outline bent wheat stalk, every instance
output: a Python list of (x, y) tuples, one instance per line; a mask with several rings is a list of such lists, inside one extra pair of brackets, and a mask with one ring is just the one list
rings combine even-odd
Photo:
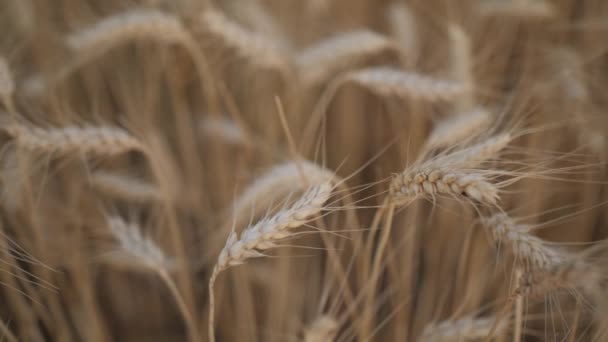
[(233, 230), (219, 256), (209, 281), (209, 338), (211, 342), (215, 341), (214, 324), (214, 283), (219, 273), (232, 266), (239, 265), (251, 258), (264, 257), (263, 251), (277, 247), (276, 243), (292, 235), (292, 230), (305, 224), (316, 216), (320, 214), (324, 207), (325, 202), (329, 199), (333, 190), (333, 185), (331, 181), (326, 181), (320, 184), (311, 186), (293, 205), (282, 210), (270, 217), (262, 220), (253, 225), (248, 227), (238, 236)]
[(157, 273), (170, 291), (175, 299), (179, 309), (185, 320), (192, 341), (201, 341), (193, 316), (174, 281), (168, 272), (173, 266), (172, 261), (166, 257), (162, 250), (151, 240), (143, 236), (140, 228), (137, 224), (129, 223), (118, 217), (110, 217), (107, 222), (111, 232), (118, 241), (125, 256), (131, 256), (135, 262), (139, 263), (144, 267), (152, 270)]

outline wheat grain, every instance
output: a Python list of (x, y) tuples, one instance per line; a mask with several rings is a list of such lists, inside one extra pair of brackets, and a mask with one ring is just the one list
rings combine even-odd
[(504, 336), (508, 326), (507, 321), (503, 320), (496, 321), (496, 319), (492, 317), (477, 318), (473, 317), (460, 318), (462, 319), (449, 320), (430, 324), (425, 327), (418, 341), (421, 342), (440, 342), (459, 341), (463, 342), (468, 341), (481, 341), (487, 338), (490, 334), (496, 323), (493, 336)]
[(225, 17), (221, 12), (214, 10), (209, 10), (201, 15), (201, 21), (205, 32), (213, 37), (226, 48), (233, 50), (240, 56), (254, 65), (265, 68), (278, 70), (284, 72), (289, 70), (289, 61), (288, 54), (277, 44), (269, 38), (259, 33), (248, 30), (242, 27), (237, 23), (232, 21)]
[(89, 179), (92, 186), (102, 192), (114, 197), (136, 202), (147, 202), (160, 200), (162, 196), (158, 188), (154, 185), (136, 178), (111, 172), (101, 171), (97, 171), (92, 174)]
[(491, 117), (486, 109), (478, 107), (466, 112), (439, 122), (434, 128), (426, 142), (426, 146), (427, 150), (440, 149), (461, 143), (468, 140), (484, 131), (491, 122)]
[(386, 67), (372, 67), (352, 72), (345, 77), (345, 81), (354, 82), (365, 87), (373, 92), (383, 96), (395, 96), (418, 100), (433, 102), (438, 101), (451, 101), (467, 94), (470, 90), (467, 85), (459, 82), (434, 78), (414, 72), (408, 72), (392, 67)]
[(305, 329), (304, 334), (303, 342), (333, 342), (337, 335), (339, 326), (337, 321), (332, 317), (328, 315), (322, 315), (318, 317)]
[(324, 83), (335, 75), (354, 67), (375, 56), (391, 51), (396, 51), (396, 46), (391, 40), (375, 32), (364, 30), (358, 30), (336, 35), (318, 43), (299, 52), (296, 57), (296, 63), (298, 67), (298, 72), (304, 84), (309, 87)]
[(69, 154), (74, 153), (90, 154), (98, 156), (111, 156), (124, 153), (130, 151), (145, 151), (144, 145), (136, 138), (121, 128), (101, 126), (95, 127), (91, 126), (89, 127), (69, 126), (58, 128), (44, 128), (23, 124), (12, 123), (2, 128), (13, 137), (17, 146), (28, 150), (49, 153)]

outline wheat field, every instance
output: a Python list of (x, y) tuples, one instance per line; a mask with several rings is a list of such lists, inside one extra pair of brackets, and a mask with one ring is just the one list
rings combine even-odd
[(608, 341), (608, 175), (607, 170), (608, 0), (4, 0), (0, 10), (0, 341), (220, 341), (298, 342), (401, 341), (439, 342), (456, 341)]

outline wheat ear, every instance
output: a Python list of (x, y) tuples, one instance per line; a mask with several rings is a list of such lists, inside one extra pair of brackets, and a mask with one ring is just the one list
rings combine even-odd
[(273, 167), (264, 173), (255, 178), (255, 181), (244, 190), (234, 202), (232, 215), (234, 218), (236, 226), (240, 226), (245, 223), (253, 216), (255, 218), (259, 212), (265, 211), (274, 204), (292, 193), (300, 193), (304, 191), (312, 185), (319, 184), (336, 179), (336, 175), (330, 170), (309, 161), (301, 160), (289, 161)]
[(231, 145), (242, 146), (250, 146), (252, 143), (247, 133), (232, 121), (224, 117), (219, 118), (215, 116), (206, 116), (200, 121), (199, 126), (202, 134), (210, 138), (216, 139)]
[(514, 219), (503, 213), (500, 213), (484, 220), (486, 226), (491, 230), (493, 238), (497, 243), (501, 243), (511, 247), (513, 252), (527, 267), (531, 267), (543, 271), (548, 271), (564, 262), (568, 256), (566, 252), (558, 249), (547, 246), (545, 241), (531, 234), (529, 226), (516, 223)]
[(444, 148), (458, 144), (468, 140), (484, 131), (488, 127), (491, 122), (491, 117), (486, 109), (478, 107), (473, 109), (439, 122), (433, 129), (425, 145), (427, 150), (432, 150)]
[(416, 19), (408, 6), (402, 2), (394, 1), (389, 6), (386, 13), (386, 17), (392, 34), (399, 45), (404, 54), (409, 66), (413, 66), (418, 61), (419, 57), (420, 42), (419, 41)]
[(3, 101), (7, 102), (7, 99), (11, 98), (13, 94), (15, 89), (15, 85), (13, 77), (9, 66), (7, 61), (4, 57), (0, 56), (0, 97)]
[(94, 188), (102, 192), (117, 198), (138, 202), (147, 202), (160, 200), (162, 196), (157, 186), (133, 177), (127, 176), (112, 172), (102, 171), (97, 171), (90, 175), (89, 181)]
[(226, 243), (219, 256), (209, 281), (209, 338), (211, 342), (215, 341), (214, 324), (214, 294), (213, 287), (218, 274), (231, 266), (242, 264), (250, 258), (263, 257), (262, 251), (275, 248), (277, 242), (293, 235), (292, 230), (305, 224), (314, 217), (320, 214), (324, 207), (325, 202), (329, 199), (333, 190), (333, 185), (331, 181), (327, 181), (320, 184), (311, 186), (295, 203), (270, 217), (266, 218), (247, 228), (238, 236), (235, 230), (231, 232)]
[(335, 75), (347, 70), (373, 57), (384, 53), (388, 51), (397, 51), (395, 44), (391, 40), (384, 36), (374, 32), (365, 30), (358, 30), (337, 35), (329, 38), (303, 50), (297, 54), (296, 59), (299, 74), (304, 84), (308, 87), (312, 87), (323, 83), (330, 79)]
[(254, 65), (266, 68), (279, 70), (285, 73), (289, 68), (289, 59), (287, 54), (279, 45), (269, 38), (259, 33), (248, 30), (242, 27), (237, 23), (230, 20), (217, 10), (209, 10), (202, 14), (201, 19), (204, 31), (213, 37), (226, 48), (234, 50), (238, 54)]
[(338, 322), (332, 317), (328, 315), (321, 315), (314, 320), (304, 331), (303, 342), (331, 342), (335, 341), (339, 326)]
[(405, 71), (394, 67), (372, 67), (355, 71), (347, 75), (344, 80), (346, 82), (350, 81), (365, 87), (376, 94), (383, 96), (394, 96), (417, 100), (433, 102), (442, 101), (451, 101), (467, 94), (470, 90), (469, 86), (457, 81), (438, 79), (417, 73)]
[(551, 18), (556, 15), (556, 9), (550, 2), (543, 0), (511, 0), (507, 1), (499, 0), (489, 0), (482, 3), (479, 8), (480, 12), (483, 16), (502, 16), (523, 19), (542, 19)]
[(497, 324), (492, 336), (503, 336), (506, 332), (508, 325), (508, 321), (500, 320), (496, 323), (496, 319), (492, 317), (477, 318), (473, 317), (467, 317), (459, 319), (444, 321), (427, 325), (424, 329), (422, 334), (418, 340), (420, 342), (440, 342), (459, 341), (463, 342), (468, 341), (481, 341), (489, 336), (495, 324)]
[(463, 168), (476, 168), (483, 163), (489, 160), (495, 160), (500, 156), (500, 152), (504, 150), (513, 140), (513, 136), (509, 133), (502, 133), (490, 137), (468, 147), (454, 151), (450, 151), (450, 153), (440, 156), (428, 162), (430, 164), (439, 167), (446, 167), (462, 169)]
[(121, 250), (125, 256), (133, 258), (133, 261), (156, 272), (170, 291), (175, 299), (179, 309), (185, 320), (192, 341), (201, 341), (200, 337), (194, 321), (193, 315), (184, 300), (177, 286), (168, 271), (172, 268), (172, 262), (152, 240), (143, 236), (140, 227), (136, 224), (127, 222), (119, 217), (108, 217), (108, 225), (112, 234), (120, 244)]
[(389, 194), (392, 203), (396, 205), (402, 205), (410, 201), (419, 197), (432, 198), (439, 194), (449, 195), (457, 198), (462, 197), (471, 199), (487, 205), (496, 205), (499, 198), (498, 187), (490, 182), (483, 173), (475, 172), (444, 171), (440, 169), (411, 169), (394, 176), (390, 185)]
[(75, 153), (89, 154), (97, 156), (111, 156), (121, 154), (130, 151), (134, 151), (145, 152), (145, 148), (141, 141), (123, 129), (118, 127), (96, 126), (83, 127), (75, 126), (70, 126), (59, 128), (43, 128), (20, 123), (11, 123), (4, 127), (5, 131), (14, 138), (17, 146), (29, 150), (50, 153), (68, 154)]

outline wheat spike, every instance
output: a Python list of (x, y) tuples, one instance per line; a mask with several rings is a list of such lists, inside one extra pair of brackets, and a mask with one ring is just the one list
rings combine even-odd
[(482, 318), (467, 317), (459, 319), (444, 321), (427, 325), (424, 329), (418, 341), (423, 342), (442, 342), (459, 341), (463, 342), (468, 341), (481, 341), (489, 336), (496, 323), (493, 336), (504, 336), (508, 327), (507, 321), (503, 320), (496, 322), (495, 318), (486, 317)]
[(303, 160), (284, 162), (276, 166), (256, 178), (254, 182), (244, 190), (242, 194), (234, 201), (233, 208), (234, 208), (233, 215), (236, 225), (240, 226), (252, 217), (256, 217), (256, 213), (266, 210), (278, 201), (292, 193), (300, 193), (306, 190), (309, 186), (323, 183), (336, 178), (335, 174), (331, 171), (311, 162)]
[(396, 51), (396, 47), (392, 41), (385, 37), (375, 32), (364, 30), (358, 30), (337, 35), (329, 38), (303, 50), (296, 57), (296, 62), (302, 82), (309, 86), (313, 86), (324, 83), (333, 76), (356, 66), (366, 60), (370, 58), (389, 51)]
[(503, 243), (512, 248), (512, 252), (527, 266), (543, 271), (548, 271), (564, 262), (568, 256), (566, 252), (547, 246), (546, 242), (530, 233), (530, 227), (526, 225), (516, 223), (512, 218), (502, 212), (484, 220), (486, 226), (491, 230), (494, 240), (498, 243)]
[(275, 248), (276, 243), (292, 235), (292, 230), (305, 224), (312, 218), (320, 214), (324, 207), (325, 202), (329, 199), (333, 190), (332, 181), (326, 181), (320, 184), (311, 186), (297, 201), (290, 206), (281, 210), (272, 216), (261, 220), (255, 224), (244, 229), (239, 237), (235, 231), (231, 232), (213, 270), (209, 283), (210, 306), (209, 323), (209, 341), (215, 341), (214, 329), (214, 317), (213, 286), (219, 273), (231, 266), (239, 265), (251, 258), (264, 257), (262, 251)]
[(17, 146), (29, 150), (50, 153), (68, 154), (73, 153), (91, 154), (98, 156), (110, 156), (124, 153), (130, 151), (145, 151), (144, 145), (136, 138), (121, 128), (100, 126), (96, 127), (86, 127), (70, 126), (59, 128), (43, 128), (30, 125), (12, 123), (4, 127), (5, 131), (14, 138)]
[(439, 101), (451, 101), (467, 94), (470, 90), (468, 86), (460, 82), (438, 79), (417, 73), (404, 71), (393, 67), (383, 67), (372, 67), (352, 72), (345, 77), (345, 81), (351, 81), (365, 87), (373, 92), (383, 96), (395, 96), (412, 99), (432, 102)]
[(151, 39), (162, 42), (169, 43), (182, 43), (188, 35), (180, 20), (176, 17), (166, 13), (157, 10), (147, 9), (133, 9), (128, 11), (122, 12), (103, 19), (89, 27), (69, 34), (65, 39), (66, 44), (75, 51), (90, 54), (100, 54), (116, 46), (135, 39)]
[(339, 325), (337, 321), (332, 317), (328, 315), (322, 315), (318, 317), (305, 329), (304, 334), (303, 342), (333, 342), (336, 338), (338, 331)]
[(513, 136), (509, 133), (502, 133), (490, 137), (480, 142), (463, 149), (457, 150), (445, 155), (440, 156), (435, 159), (428, 162), (438, 167), (465, 168), (476, 168), (485, 161), (498, 159), (501, 151), (504, 150), (513, 139)]
[(242, 146), (247, 146), (251, 145), (251, 141), (245, 132), (232, 121), (224, 117), (219, 118), (215, 116), (205, 116), (200, 122), (200, 128), (202, 133), (207, 137), (219, 140), (231, 145)]
[(279, 70), (285, 72), (289, 70), (289, 61), (288, 54), (276, 42), (260, 33), (250, 31), (242, 27), (237, 23), (230, 20), (221, 12), (214, 10), (209, 10), (201, 15), (201, 21), (205, 32), (213, 37), (226, 48), (233, 50), (252, 64), (260, 67)]
[(162, 196), (158, 188), (154, 185), (136, 178), (119, 174), (113, 172), (97, 171), (92, 174), (89, 179), (92, 186), (102, 192), (117, 198), (138, 202), (147, 202), (160, 200)]
[(471, 43), (469, 35), (465, 32), (461, 26), (452, 23), (448, 28), (448, 33), (450, 40), (450, 58), (452, 78), (464, 84), (470, 91), (457, 99), (457, 103), (459, 110), (468, 110), (472, 108), (475, 102), (474, 93), (475, 86), (473, 70), (473, 60)]
[(455, 197), (465, 197), (489, 205), (496, 205), (499, 198), (498, 190), (497, 186), (493, 184), (481, 173), (468, 172), (468, 173), (461, 172), (443, 171), (439, 169), (411, 169), (394, 176), (390, 186), (390, 195), (392, 202), (398, 205), (406, 203), (418, 197), (433, 198), (438, 194), (443, 194)]
[(130, 256), (134, 264), (138, 264), (146, 268), (157, 271), (169, 269), (172, 263), (165, 255), (161, 249), (150, 239), (142, 235), (140, 227), (134, 223), (130, 223), (119, 217), (115, 216), (107, 218), (108, 226), (112, 234), (120, 244), (122, 253), (120, 257)]
[(485, 130), (491, 122), (491, 117), (486, 109), (478, 107), (471, 110), (439, 122), (434, 128), (429, 137), (426, 143), (427, 150), (439, 149), (459, 144), (479, 134)]

